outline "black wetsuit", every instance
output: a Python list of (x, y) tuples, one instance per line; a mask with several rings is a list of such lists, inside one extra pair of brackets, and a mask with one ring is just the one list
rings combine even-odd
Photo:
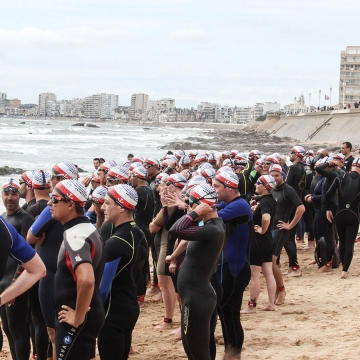
[(52, 353), (52, 348), (50, 343), (48, 347), (48, 336), (46, 327), (54, 329), (57, 316), (53, 300), (54, 279), (57, 268), (57, 259), (60, 247), (63, 240), (63, 234), (64, 228), (62, 224), (53, 218), (46, 200), (39, 200), (30, 211), (37, 218), (29, 230), (35, 237), (40, 238), (45, 232), (45, 238), (43, 244), (38, 250), (39, 255), (46, 267), (46, 276), (41, 279), (34, 286), (31, 293), (31, 311), (32, 319), (34, 323), (37, 354), (40, 359), (50, 357)]
[(347, 172), (351, 171), (352, 163), (355, 158), (351, 155), (349, 157), (344, 160), (344, 166)]
[[(313, 189), (311, 194), (312, 198), (312, 203), (314, 207), (314, 233), (315, 239), (317, 244), (320, 239), (320, 238), (324, 236), (322, 223), (321, 212), (321, 207), (322, 189), (322, 185), (325, 180), (325, 177), (317, 175), (316, 175), (313, 180), (312, 184), (315, 183), (314, 189)], [(314, 183), (314, 181), (315, 177), (316, 179)]]
[[(303, 162), (298, 162), (288, 167), (285, 182), (291, 186), (296, 192), (300, 199), (303, 201), (304, 197), (304, 193), (306, 186), (306, 173)], [(288, 255), (289, 259), (289, 263), (294, 263), (298, 264), (297, 255), (297, 250), (295, 241), (295, 237), (297, 228), (296, 224), (289, 232), (288, 242), (285, 246), (285, 249)], [(293, 218), (295, 214), (295, 207), (292, 214), (290, 218)], [(292, 257), (292, 259), (289, 258)]]
[[(7, 336), (11, 353), (13, 359), (22, 360), (28, 360), (30, 353), (30, 340), (28, 324), (30, 289), (17, 297), (16, 297), (14, 305), (2, 306), (1, 309), (1, 319), (5, 334)], [(21, 236), (25, 238), (28, 230), (34, 221), (34, 218), (21, 208), (17, 212), (11, 215), (4, 214), (2, 215), (5, 220), (14, 227)], [(10, 286), (14, 278), (18, 264), (13, 258), (8, 258), (6, 264), (6, 269), (5, 274), (0, 283), (0, 292), (4, 291), (9, 286)]]
[(277, 228), (278, 223), (280, 220), (286, 223), (292, 220), (294, 214), (298, 206), (302, 205), (302, 201), (299, 197), (294, 189), (287, 183), (283, 183), (283, 184), (273, 189), (272, 194), (276, 202), (276, 210), (274, 218), (274, 240), (275, 244), (274, 251), (274, 256), (279, 257), (282, 248), (284, 245), (289, 257), (289, 267), (298, 266), (296, 254), (296, 248), (295, 250), (291, 242), (287, 242), (290, 235), (290, 230), (281, 230)]
[[(153, 193), (149, 185), (145, 185), (147, 186), (142, 186), (135, 189), (138, 195), (138, 202), (135, 209), (134, 216), (134, 220), (138, 227), (142, 230), (145, 235), (147, 242), (149, 248), (153, 242), (154, 238), (153, 234), (150, 233), (149, 226), (150, 223), (153, 219), (155, 203), (155, 198)], [(147, 255), (144, 260), (143, 267), (143, 275), (142, 277), (143, 281), (138, 281), (136, 285), (137, 285), (137, 295), (141, 296), (145, 295), (147, 283), (150, 278), (149, 268), (148, 251), (147, 249)]]
[(133, 221), (131, 222), (126, 222), (116, 227), (113, 236), (107, 240), (104, 250), (106, 257), (106, 261), (103, 278), (100, 290), (105, 309), (105, 323), (98, 339), (98, 346), (101, 359), (106, 360), (124, 360), (128, 358), (130, 348), (133, 329), (137, 321), (139, 314), (139, 308), (136, 291), (135, 281), (141, 274), (141, 253), (143, 248), (147, 246), (145, 237), (143, 233)]
[[(14, 260), (20, 265), (29, 261), (36, 255), (35, 250), (28, 244), (24, 238), (20, 236), (16, 229), (10, 224), (8, 223), (0, 215), (0, 249), (1, 247), (0, 256), (0, 284), (6, 275), (6, 271), (8, 259), (10, 257)], [(2, 349), (3, 339), (1, 327), (0, 328), (0, 352)], [(1, 293), (4, 289), (0, 289)]]
[(360, 175), (356, 172), (350, 172), (336, 178), (328, 191), (325, 195), (325, 202), (326, 210), (332, 210), (331, 198), (337, 189), (339, 204), (335, 218), (336, 226), (339, 237), (339, 247), (340, 259), (343, 266), (343, 271), (347, 272), (353, 256), (354, 248), (354, 244), (359, 228), (359, 215), (360, 193)]
[(235, 174), (238, 176), (239, 180), (238, 190), (242, 198), (246, 199), (247, 194), (250, 187), (250, 181), (249, 177), (252, 170), (252, 162), (248, 161), (247, 162), (247, 163), (243, 170), (239, 173)]
[(178, 278), (178, 292), (182, 301), (181, 322), (181, 328), (182, 340), (185, 351), (189, 359), (194, 360), (210, 360), (210, 329), (211, 317), (215, 310), (217, 302), (217, 297), (213, 288), (210, 283), (210, 279), (216, 268), (218, 259), (224, 244), (225, 232), (223, 221), (219, 218), (214, 218), (207, 221), (204, 226), (200, 226), (194, 221), (198, 216), (196, 212), (192, 212), (184, 216), (175, 223), (170, 230), (170, 234), (182, 239), (190, 241), (187, 248), (186, 255), (181, 267)]
[[(321, 212), (320, 216), (322, 222), (323, 234), (326, 244), (326, 256), (325, 263), (329, 263), (332, 259), (335, 247), (335, 243), (334, 224), (329, 222), (326, 217), (325, 196), (331, 185), (336, 177), (344, 173), (344, 171), (340, 170), (327, 170), (326, 168), (329, 166), (327, 162), (316, 166), (316, 172), (325, 177), (326, 178), (322, 184)], [(334, 193), (331, 200), (331, 210), (334, 216), (336, 215), (337, 207), (337, 201), (336, 194)]]
[(303, 215), (304, 222), (306, 226), (306, 230), (308, 233), (308, 240), (313, 240), (315, 239), (314, 230), (314, 208), (313, 204), (308, 202), (304, 200), (305, 196), (311, 194), (311, 188), (314, 176), (315, 176), (315, 171), (310, 169), (309, 169), (307, 170), (306, 171), (306, 185), (305, 189), (303, 193), (303, 198), (301, 198), (305, 207), (305, 212)]
[(275, 213), (275, 201), (271, 194), (260, 197), (258, 201), (259, 204), (253, 214), (253, 219), (254, 225), (262, 226), (262, 214), (269, 214), (271, 219), (267, 230), (264, 234), (260, 234), (254, 231), (254, 237), (251, 243), (250, 254), (250, 265), (261, 266), (265, 262), (272, 262), (272, 257), (274, 249), (274, 240), (272, 234), (273, 225), (273, 221)]
[(55, 325), (56, 335), (55, 339), (56, 347), (56, 355), (58, 360), (90, 360), (96, 339), (104, 323), (105, 316), (104, 309), (99, 289), (103, 273), (105, 260), (103, 252), (103, 246), (98, 232), (85, 216), (78, 216), (64, 225), (64, 239), (59, 251), (57, 271), (55, 275), (54, 286), (54, 300), (57, 313), (62, 310), (62, 305), (66, 305), (73, 309), (76, 309), (77, 293), (77, 286), (76, 267), (84, 263), (90, 263), (93, 268), (95, 280), (93, 296), (90, 305), (90, 309), (86, 314), (84, 323), (76, 327), (71, 326), (65, 322), (61, 323), (57, 320)]

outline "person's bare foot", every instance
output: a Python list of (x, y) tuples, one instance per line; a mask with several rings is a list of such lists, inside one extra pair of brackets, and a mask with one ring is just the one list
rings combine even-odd
[(155, 326), (155, 329), (162, 331), (163, 330), (171, 330), (172, 328), (172, 323), (167, 322), (163, 322)]
[(145, 306), (145, 300), (143, 301), (138, 301), (139, 307), (140, 308), (144, 308)]
[(342, 279), (346, 279), (348, 276), (348, 272), (344, 271), (343, 270), (340, 278)]
[(292, 267), (288, 267), (288, 270), (282, 273), (282, 275), (286, 275), (287, 277), (292, 271), (293, 273), (293, 268)]
[(159, 293), (160, 291), (159, 287), (157, 286), (152, 286), (146, 290), (146, 296), (153, 296)]
[(275, 306), (268, 303), (264, 308), (261, 309), (264, 311), (275, 311)]
[(300, 277), (302, 276), (302, 272), (301, 272), (300, 268), (295, 269), (297, 270), (292, 270), (292, 272), (291, 272), (286, 276), (291, 277)]
[(316, 261), (314, 260), (307, 265), (315, 265), (316, 263)]
[(170, 332), (170, 333), (175, 335), (174, 340), (174, 341), (178, 341), (182, 340), (181, 331), (181, 327), (179, 327), (175, 329)]
[(256, 309), (257, 308), (253, 307), (248, 306), (248, 307), (240, 311), (240, 314), (252, 314), (256, 313)]
[(286, 291), (285, 290), (279, 291), (278, 289), (278, 295), (276, 300), (275, 305), (283, 305), (285, 302)]
[(306, 246), (302, 247), (303, 250), (314, 250), (315, 248), (315, 241), (313, 240), (308, 240), (308, 242)]
[(322, 273), (323, 272), (328, 273), (332, 272), (332, 268), (331, 264), (329, 265), (327, 264), (323, 266), (324, 267), (319, 268), (318, 272)]

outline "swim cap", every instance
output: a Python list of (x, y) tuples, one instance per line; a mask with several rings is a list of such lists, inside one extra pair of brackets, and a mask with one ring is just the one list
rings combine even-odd
[(321, 164), (328, 162), (330, 160), (329, 157), (325, 156), (324, 158), (320, 159), (315, 163), (315, 167)]
[(267, 156), (265, 159), (265, 160), (273, 163), (274, 164), (279, 164), (279, 160), (276, 155), (275, 157), (273, 153), (272, 155)]
[(221, 155), (223, 159), (229, 159), (231, 154), (230, 151), (223, 151)]
[(217, 173), (224, 172), (234, 172), (232, 168), (228, 166), (224, 166), (220, 168), (217, 170)]
[(246, 154), (242, 152), (238, 153), (235, 157), (236, 159), (241, 160), (246, 160), (247, 158)]
[(191, 197), (199, 202), (208, 204), (211, 207), (215, 205), (217, 201), (217, 194), (214, 188), (212, 187), (208, 184), (201, 184), (192, 188), (190, 192), (190, 197)]
[(201, 175), (205, 177), (210, 184), (212, 183), (212, 179), (214, 179), (216, 175), (216, 173), (215, 169), (211, 168), (201, 169)]
[(231, 150), (230, 153), (231, 156), (236, 157), (236, 156), (239, 152), (239, 150)]
[(34, 174), (32, 181), (33, 186), (31, 186), (35, 189), (50, 189), (51, 185), (51, 175), (49, 172), (41, 170), (37, 170), (39, 171), (35, 171)]
[(187, 181), (185, 177), (181, 174), (180, 173), (176, 173), (176, 174), (169, 175), (166, 179), (166, 184), (168, 185), (169, 182), (169, 185), (174, 185), (174, 186), (182, 189), (186, 185)]
[(119, 179), (126, 182), (129, 180), (128, 169), (119, 165), (116, 166), (109, 169), (107, 176), (113, 178)]
[(182, 150), (177, 150), (174, 155), (175, 155), (178, 160), (185, 155), (185, 152)]
[(199, 170), (208, 169), (213, 169), (212, 165), (208, 163), (203, 163), (199, 168)]
[(226, 158), (223, 162), (222, 166), (225, 167), (225, 166), (232, 167), (233, 165), (233, 163), (231, 159), (230, 158)]
[(98, 171), (96, 170), (92, 173), (91, 180), (97, 183), (100, 183), (100, 179), (98, 175)]
[(306, 151), (305, 150), (302, 146), (295, 146), (291, 149), (291, 153), (295, 154), (298, 157), (302, 159), (305, 155)]
[(260, 166), (258, 167), (263, 167), (264, 161), (263, 159), (258, 159), (255, 161), (255, 165)]
[(164, 181), (165, 181), (168, 176), (168, 174), (166, 173), (158, 173), (160, 174), (156, 175), (155, 182), (156, 183), (158, 184)]
[(190, 151), (188, 155), (190, 157), (195, 157), (200, 153), (198, 151), (194, 150), (192, 151)]
[(210, 153), (208, 157), (208, 163), (212, 164), (216, 163), (217, 160), (215, 155), (212, 153)]
[(334, 158), (335, 159), (337, 159), (340, 160), (343, 164), (345, 160), (345, 156), (341, 153), (339, 153), (335, 155)]
[(314, 159), (312, 156), (307, 156), (305, 161), (306, 163), (306, 165), (310, 166)]
[(34, 175), (35, 171), (33, 170), (28, 170), (23, 173), (20, 178), (21, 179), (30, 187), (32, 187), (32, 179)]
[(179, 164), (182, 166), (189, 166), (190, 164), (190, 160), (189, 156), (185, 155), (181, 157), (179, 161)]
[(68, 199), (74, 202), (79, 204), (80, 206), (84, 207), (87, 200), (87, 195), (86, 188), (79, 181), (71, 179), (67, 180), (64, 180), (56, 184), (55, 189), (53, 190), (55, 190), (66, 199)]
[(261, 155), (260, 151), (258, 150), (251, 150), (249, 154), (249, 157), (255, 156), (259, 158)]
[(141, 162), (134, 162), (130, 164), (128, 171), (132, 171), (133, 170), (137, 167), (139, 166), (143, 166)]
[(195, 186), (199, 185), (200, 184), (207, 183), (207, 182), (206, 178), (200, 175), (195, 175), (197, 176), (193, 176), (189, 181), (187, 185), (187, 190), (189, 190)]
[(203, 161), (207, 161), (207, 159), (205, 155), (206, 154), (197, 154), (195, 158), (195, 163), (198, 163)]
[(261, 182), (267, 190), (271, 191), (271, 190), (275, 188), (276, 184), (274, 178), (270, 175), (263, 175), (259, 177), (258, 182)]
[(108, 190), (107, 195), (114, 200), (116, 204), (123, 208), (130, 209), (128, 210), (133, 210), (136, 206), (138, 202), (138, 197), (137, 193), (133, 187), (129, 185), (125, 184), (118, 184), (120, 185), (111, 186)]
[(90, 200), (96, 204), (103, 204), (104, 202), (105, 195), (107, 194), (108, 188), (105, 186), (101, 185), (96, 188), (89, 197)]
[(143, 164), (145, 160), (144, 159), (142, 156), (134, 156), (131, 161), (132, 163), (137, 162), (141, 162), (139, 163)]
[(144, 165), (148, 164), (157, 169), (160, 170), (160, 164), (159, 160), (153, 157), (149, 157), (144, 161)]
[(269, 170), (270, 172), (274, 171), (278, 172), (282, 174), (283, 171), (281, 166), (277, 164), (273, 164), (270, 168)]
[(314, 157), (314, 151), (310, 149), (311, 150), (307, 150), (306, 152), (306, 155)]
[(115, 161), (111, 160), (110, 160), (108, 161), (107, 161), (101, 164), (100, 165), (98, 169), (98, 171), (101, 171), (108, 172), (110, 168), (111, 168), (117, 165)]
[(52, 173), (56, 176), (63, 177), (61, 178), (68, 179), (74, 179), (76, 180), (78, 175), (78, 171), (77, 169), (72, 162), (68, 161), (64, 161), (57, 163), (52, 169)]
[(239, 180), (237, 175), (233, 172), (225, 171), (224, 171), (217, 173), (217, 175), (215, 176), (215, 180), (219, 182), (225, 186), (231, 188), (236, 189), (238, 188)]
[(9, 180), (5, 182), (2, 186), (2, 191), (6, 192), (10, 191), (15, 192), (20, 192), (20, 186), (19, 182), (15, 179), (13, 178), (9, 178)]
[(140, 165), (142, 166), (138, 166), (133, 169), (132, 172), (133, 175), (140, 179), (146, 179), (148, 175), (147, 171), (144, 166)]
[(360, 168), (360, 158), (355, 158), (352, 163), (352, 166)]
[(172, 161), (176, 163), (178, 162), (178, 159), (175, 155), (169, 154), (165, 156), (165, 159)]

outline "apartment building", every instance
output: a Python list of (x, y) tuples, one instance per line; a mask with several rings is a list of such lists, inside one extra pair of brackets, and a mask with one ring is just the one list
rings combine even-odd
[[(53, 116), (52, 114), (53, 102), (56, 102), (56, 96), (54, 93), (46, 92), (48, 93), (43, 93), (39, 94), (38, 109), (38, 115), (41, 116)], [(51, 102), (51, 104), (47, 103)]]
[(112, 114), (118, 105), (118, 95), (101, 93), (101, 94), (92, 95), (85, 98), (83, 102), (83, 113), (84, 117), (94, 118), (109, 119), (111, 118)]
[(349, 104), (353, 105), (355, 102), (360, 103), (360, 46), (347, 46), (345, 51), (341, 51), (340, 62), (340, 70), (339, 93), (339, 104)]
[(133, 94), (131, 97), (131, 102), (129, 116), (130, 114), (130, 119), (131, 121), (138, 120), (145, 120), (148, 107), (149, 97), (147, 94), (142, 94), (138, 93), (140, 94)]

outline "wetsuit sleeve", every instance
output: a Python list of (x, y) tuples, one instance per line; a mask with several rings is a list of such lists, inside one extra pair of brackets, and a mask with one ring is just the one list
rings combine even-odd
[(286, 195), (285, 193), (286, 198), (290, 201), (292, 205), (296, 208), (301, 205), (303, 205), (303, 203), (299, 196), (297, 194), (295, 190), (289, 185), (286, 189)]
[[(10, 224), (5, 221), (1, 216), (0, 219), (0, 226), (1, 244), (5, 238), (4, 244), (6, 250), (10, 242), (10, 251), (5, 252), (5, 250), (1, 249), (1, 252), (4, 252), (6, 256), (10, 255), (12, 258), (20, 264), (26, 263), (34, 257), (36, 253), (34, 249), (29, 245), (23, 237), (21, 237), (14, 227)], [(5, 263), (6, 266), (6, 260)]]
[(272, 214), (271, 207), (270, 209), (270, 204), (267, 200), (266, 198), (262, 198), (261, 200), (260, 198), (260, 205), (261, 215), (268, 214), (271, 216)]
[[(164, 208), (164, 226), (166, 230), (170, 230), (170, 229), (174, 223), (184, 215), (184, 211), (179, 209), (176, 207), (169, 216), (168, 213), (167, 208)], [(167, 214), (167, 219), (166, 217)]]
[(100, 288), (100, 294), (104, 303), (105, 303), (108, 297), (113, 279), (114, 279), (118, 268), (118, 266), (121, 260), (121, 257), (120, 257), (110, 262), (107, 262), (105, 265), (103, 276)]
[(57, 220), (53, 219), (50, 211), (50, 206), (47, 206), (41, 213), (37, 219), (35, 221), (30, 228), (31, 233), (36, 237), (41, 237), (43, 233), (48, 231), (50, 228), (56, 221)]
[(329, 189), (326, 193), (325, 196), (325, 204), (326, 210), (331, 210), (331, 202), (332, 196), (335, 192), (340, 186), (340, 178), (336, 178), (331, 185)]
[(224, 222), (230, 221), (235, 222), (238, 224), (243, 224), (248, 222), (252, 219), (252, 215), (250, 207), (246, 201), (242, 200), (243, 201), (234, 201), (230, 203), (224, 208), (218, 211), (218, 216), (221, 217)]
[(321, 175), (326, 177), (327, 178), (332, 181), (338, 176), (338, 173), (334, 171), (330, 170), (325, 170), (326, 167), (328, 167), (328, 163), (324, 163), (319, 165), (316, 167), (316, 172), (317, 172)]
[(170, 234), (174, 234), (178, 237), (185, 240), (193, 241), (197, 241), (210, 240), (214, 238), (211, 230), (211, 228), (209, 232), (209, 227), (205, 226), (199, 226), (194, 220), (199, 216), (195, 211), (191, 211), (189, 214), (185, 215), (174, 224), (170, 230)]
[(310, 169), (313, 170), (315, 169), (315, 165), (317, 161), (323, 158), (325, 156), (321, 153), (317, 155), (316, 155), (310, 165)]
[(12, 240), (11, 235), (5, 224), (3, 219), (1, 217), (0, 226), (0, 244), (1, 248), (0, 255), (0, 282), (4, 275), (7, 262), (7, 259), (9, 255), (12, 244)]

